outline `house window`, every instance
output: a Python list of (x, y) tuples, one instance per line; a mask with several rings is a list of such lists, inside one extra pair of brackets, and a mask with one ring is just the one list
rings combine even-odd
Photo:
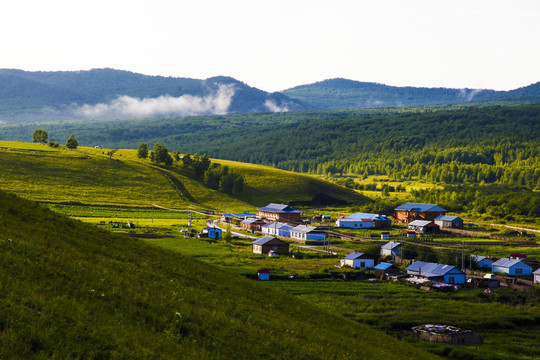
[(515, 271), (516, 274), (522, 274), (522, 269), (520, 268), (516, 268)]
[(450, 284), (454, 284), (454, 277), (450, 277), (449, 276), (448, 281)]
[(365, 262), (360, 262), (360, 267), (363, 268), (365, 267)]

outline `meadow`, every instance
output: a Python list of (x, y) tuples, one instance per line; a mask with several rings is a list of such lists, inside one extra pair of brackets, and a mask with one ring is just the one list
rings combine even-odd
[[(376, 283), (352, 281), (321, 280), (317, 281), (299, 280), (295, 281), (271, 281), (272, 286), (361, 323), (367, 324), (387, 333), (391, 334), (420, 348), (451, 359), (537, 359), (540, 355), (540, 349), (537, 345), (540, 340), (540, 334), (537, 330), (540, 319), (540, 289), (521, 292), (502, 289), (496, 290), (494, 294), (484, 294), (482, 289), (476, 290), (464, 290), (454, 293), (445, 293), (421, 290), (407, 284), (382, 282)], [(413, 340), (409, 332), (412, 326), (426, 323), (451, 325), (476, 331), (483, 337), (483, 344), (476, 346), (454, 346)]]
[[(13, 359), (73, 358), (174, 359), (182, 358), (213, 359), (253, 359), (257, 358), (320, 359), (370, 358), (375, 359), (431, 359), (436, 357), (389, 336), (274, 289), (269, 285), (232, 274), (214, 265), (134, 239), (112, 233), (53, 212), (45, 207), (0, 190), (0, 311), (0, 358)], [(382, 344), (387, 350), (379, 350)]]

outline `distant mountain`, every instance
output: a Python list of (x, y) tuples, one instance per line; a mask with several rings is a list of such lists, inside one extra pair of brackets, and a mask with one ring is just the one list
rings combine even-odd
[(107, 69), (97, 69), (86, 71), (54, 72), (32, 72), (10, 69), (0, 69), (0, 119), (33, 120), (46, 118), (76, 118), (131, 117), (163, 115), (268, 112), (305, 109), (300, 102), (278, 93), (268, 93), (249, 86), (230, 77), (215, 77), (204, 80), (144, 75), (121, 70)]
[(110, 119), (182, 115), (192, 115), (336, 109), (354, 109), (380, 107), (425, 106), (477, 102), (540, 103), (540, 83), (509, 91), (499, 91), (480, 89), (466, 89), (399, 87), (367, 82), (361, 82), (338, 78), (296, 87), (276, 93), (269, 93), (249, 86), (231, 77), (219, 76), (203, 80), (187, 78), (151, 76), (113, 69), (96, 69), (87, 71), (33, 72), (10, 69), (0, 69), (0, 122), (26, 122), (74, 119)]
[(463, 103), (483, 101), (512, 100), (518, 102), (520, 98), (526, 97), (534, 102), (540, 102), (540, 83), (510, 91), (498, 91), (482, 89), (419, 88), (415, 87), (399, 87), (367, 82), (361, 82), (338, 78), (300, 86), (282, 91), (283, 94), (301, 101), (308, 107), (315, 109), (354, 109), (370, 107), (392, 107), (437, 105)]

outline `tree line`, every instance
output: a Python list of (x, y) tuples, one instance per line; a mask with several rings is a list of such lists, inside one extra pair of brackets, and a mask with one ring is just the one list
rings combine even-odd
[(149, 151), (146, 143), (140, 143), (136, 154), (140, 159), (145, 159), (149, 157), (150, 161), (158, 165), (163, 164), (166, 166), (172, 166), (175, 160), (179, 170), (184, 174), (196, 179), (204, 183), (209, 188), (231, 195), (239, 195), (243, 192), (244, 186), (244, 179), (241, 175), (230, 170), (228, 166), (222, 166), (216, 163), (212, 163), (207, 154), (200, 155), (187, 153), (182, 156), (176, 151), (171, 154), (163, 144), (158, 142), (154, 146), (154, 151)]

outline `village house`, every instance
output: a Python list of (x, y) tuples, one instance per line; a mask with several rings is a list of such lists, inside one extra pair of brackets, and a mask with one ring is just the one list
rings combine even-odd
[(384, 215), (375, 214), (367, 213), (356, 213), (349, 216), (340, 218), (336, 222), (336, 227), (345, 228), (385, 228), (391, 226), (391, 220)]
[(223, 238), (222, 237), (222, 229), (217, 227), (206, 227), (202, 229), (202, 233), (199, 233), (198, 236), (200, 238), (219, 239)]
[(374, 270), (374, 275), (379, 278), (382, 279), (389, 279), (389, 277), (397, 275), (401, 273), (400, 269), (391, 263), (381, 262), (373, 268)]
[(348, 265), (355, 269), (360, 268), (364, 269), (365, 268), (373, 268), (374, 264), (374, 259), (367, 255), (363, 253), (359, 252), (354, 252), (343, 258), (340, 262), (340, 266), (344, 266)]
[(314, 227), (303, 225), (299, 225), (290, 230), (290, 238), (301, 241), (311, 240), (320, 241), (326, 241), (326, 233), (317, 229), (318, 228)]
[(415, 220), (408, 224), (408, 230), (413, 231), (418, 234), (422, 234), (438, 232), (440, 230), (438, 225), (434, 224), (433, 221), (423, 220)]
[(466, 282), (466, 277), (464, 273), (453, 266), (449, 265), (418, 261), (416, 261), (406, 268), (408, 274), (420, 278), (435, 282), (442, 282), (450, 284), (462, 284)]
[(258, 275), (258, 280), (267, 281), (271, 280), (270, 279), (270, 270), (268, 269), (259, 269), (258, 272), (257, 277)]
[(390, 241), (382, 246), (381, 249), (380, 253), (382, 257), (389, 256), (399, 256), (401, 249), (401, 243)]
[(487, 270), (491, 270), (492, 268), (492, 264), (494, 263), (494, 259), (491, 258), (486, 256), (476, 255), (470, 255), (471, 259), (475, 262), (477, 268)]
[(262, 233), (264, 234), (278, 236), (284, 236), (289, 237), (291, 229), (294, 227), (285, 223), (276, 222), (272, 222), (262, 226)]
[(512, 276), (516, 276), (531, 275), (532, 273), (532, 268), (528, 265), (523, 262), (522, 259), (516, 258), (517, 259), (507, 258), (501, 258), (492, 264), (492, 271), (495, 272), (507, 274)]
[(540, 268), (538, 269), (537, 270), (533, 272), (533, 283), (536, 284), (540, 284)]
[(243, 230), (250, 231), (250, 232), (259, 231), (259, 233), (262, 229), (262, 226), (266, 224), (265, 222), (259, 219), (253, 218), (248, 218), (240, 222), (240, 225)]
[(405, 223), (407, 224), (415, 220), (422, 220), (433, 221), (437, 217), (441, 215), (445, 215), (447, 211), (441, 207), (437, 205), (433, 204), (405, 203), (394, 209), (394, 217), (396, 222), (401, 223)]
[(229, 222), (233, 223), (237, 222), (242, 221), (248, 218), (252, 218), (256, 217), (256, 213), (223, 213), (220, 220), (223, 222)]
[(268, 254), (271, 250), (275, 254), (287, 255), (289, 252), (289, 245), (288, 243), (274, 237), (269, 236), (265, 236), (255, 241), (252, 244), (252, 249), (253, 253), (260, 254)]
[(288, 205), (271, 203), (264, 207), (258, 209), (257, 218), (261, 219), (265, 219), (271, 221), (283, 222), (296, 225), (302, 223), (302, 219), (300, 211), (293, 208)]
[(464, 222), (462, 219), (456, 216), (446, 215), (441, 215), (437, 217), (436, 217), (434, 221), (440, 228), (456, 228), (460, 229), (463, 228)]

